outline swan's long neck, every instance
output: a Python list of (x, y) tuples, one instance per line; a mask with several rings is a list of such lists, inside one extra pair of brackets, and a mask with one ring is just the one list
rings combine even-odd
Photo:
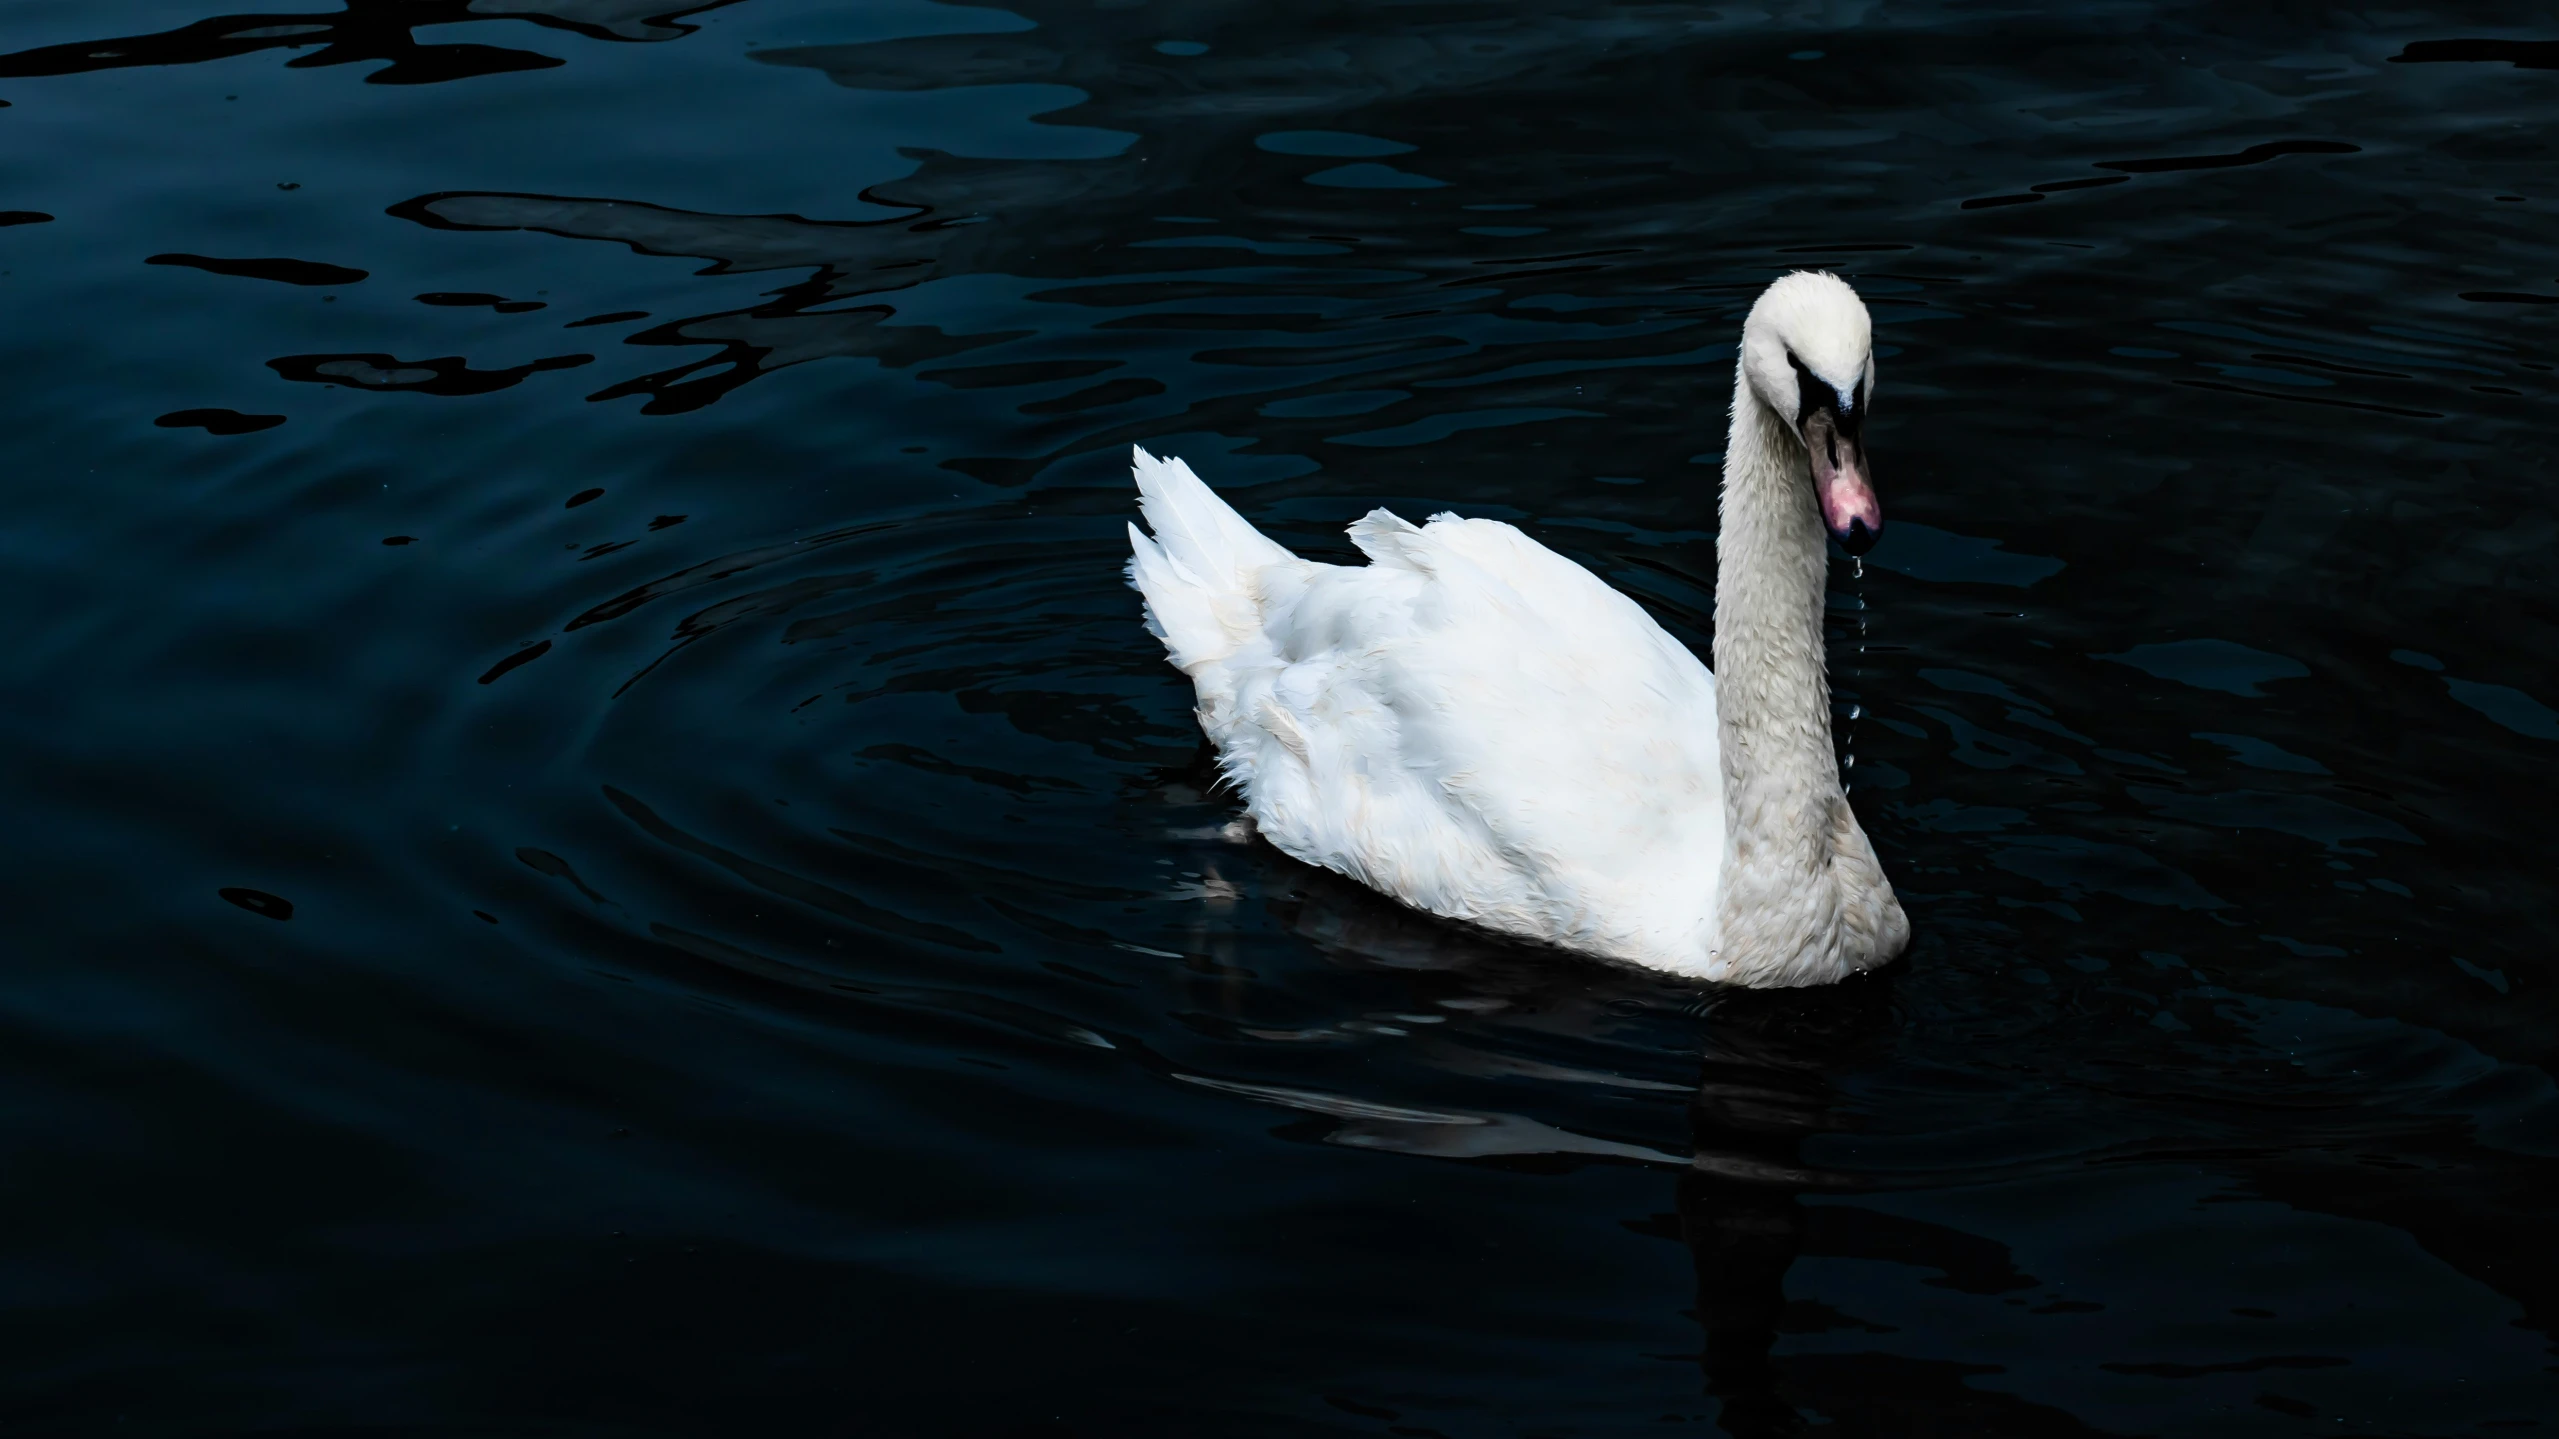
[(1832, 849), (1833, 804), (1842, 794), (1833, 742), (1823, 626), (1828, 556), (1801, 445), (1749, 386), (1737, 367), (1721, 501), (1714, 648), (1729, 840), (1740, 856), (1805, 874), (1828, 867)]
[[(1722, 489), (1713, 650), (1726, 811), (1727, 857), (1719, 889), (1719, 963), (1752, 982), (1800, 983), (1815, 978), (1808, 966), (1862, 965), (1842, 911), (1860, 908), (1859, 883), (1874, 862), (1844, 798), (1834, 749), (1823, 628), (1828, 552), (1802, 449), (1789, 427), (1760, 400), (1737, 365)], [(1835, 862), (1845, 848), (1856, 852), (1846, 874)]]

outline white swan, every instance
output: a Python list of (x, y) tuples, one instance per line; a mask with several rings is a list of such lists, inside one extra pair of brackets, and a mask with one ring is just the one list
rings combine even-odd
[(1860, 439), (1874, 384), (1868, 314), (1852, 289), (1833, 275), (1794, 272), (1760, 296), (1743, 326), (1723, 476), (1713, 675), (1630, 599), (1506, 523), (1441, 514), (1419, 528), (1380, 508), (1349, 527), (1371, 564), (1354, 568), (1301, 560), (1258, 532), (1178, 461), (1135, 452), (1135, 474), (1152, 539), (1132, 524), (1130, 579), (1144, 596), (1149, 626), (1197, 687), (1199, 719), (1261, 833), (1289, 855), (1342, 872), (1415, 908), (1519, 937), (1699, 978), (1770, 987), (1828, 983), (1891, 960), (1907, 942), (1908, 922), (1844, 794), (1834, 753), (1824, 655), (1825, 528), (1862, 554), (1882, 527)]

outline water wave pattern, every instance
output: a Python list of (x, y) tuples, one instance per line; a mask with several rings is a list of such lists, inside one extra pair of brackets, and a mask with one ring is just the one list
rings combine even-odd
[[(2488, 5), (2343, 16), (2129, 2), (1992, 14), (1963, 4), (823, 4), (813, 0), (343, 0), (340, 10), (234, 14), (159, 0), (118, 9), (41, 4), (0, 24), (0, 270), (19, 342), (0, 353), (13, 456), (0, 582), (24, 624), (7, 681), (16, 960), (0, 978), (9, 1134), (7, 1418), (28, 1433), (355, 1428), (655, 1434), (871, 1426), (884, 1433), (1657, 1433), (2259, 1434), (2277, 1425), (2426, 1434), (2548, 1419), (2559, 1307), (2559, 982), (2543, 829), (2559, 742), (2551, 507), (2553, 38)], [(1284, 859), (1243, 828), (1122, 575), (1129, 444), (1184, 455), (1278, 539), (1328, 560), (1370, 506), (1502, 517), (1588, 564), (1705, 652), (1730, 341), (1758, 288), (1793, 266), (1847, 275), (1877, 319), (1884, 544), (1836, 573), (1830, 658), (1854, 800), (1915, 921), (1906, 963), (1829, 992), (1731, 995), (1487, 941)]]

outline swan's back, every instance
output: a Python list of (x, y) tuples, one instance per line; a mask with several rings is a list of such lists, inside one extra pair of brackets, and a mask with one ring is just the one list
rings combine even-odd
[(1707, 974), (1725, 836), (1713, 682), (1705, 667), (1628, 598), (1505, 523), (1443, 515), (1418, 528), (1380, 509), (1349, 529), (1370, 565), (1344, 568), (1299, 559), (1259, 534), (1175, 460), (1158, 462), (1139, 451), (1137, 474), (1153, 539), (1132, 529), (1132, 580), (1146, 597), (1150, 624), (1197, 686), (1200, 719), (1263, 834), (1289, 854), (1343, 872), (1420, 909), (1518, 935), (1685, 972)]

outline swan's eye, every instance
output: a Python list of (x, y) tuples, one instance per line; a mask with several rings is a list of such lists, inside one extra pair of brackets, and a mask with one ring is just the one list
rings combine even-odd
[(1859, 402), (1862, 386), (1842, 389), (1819, 377), (1790, 350), (1788, 360), (1796, 375), (1798, 384), (1798, 411), (1796, 422), (1799, 435), (1817, 411), (1826, 411), (1832, 416), (1837, 429), (1854, 439), (1862, 423), (1862, 407)]
[(1804, 421), (1834, 393), (1828, 385), (1817, 377), (1790, 349), (1787, 359), (1796, 376), (1798, 392), (1797, 426), (1800, 431)]

